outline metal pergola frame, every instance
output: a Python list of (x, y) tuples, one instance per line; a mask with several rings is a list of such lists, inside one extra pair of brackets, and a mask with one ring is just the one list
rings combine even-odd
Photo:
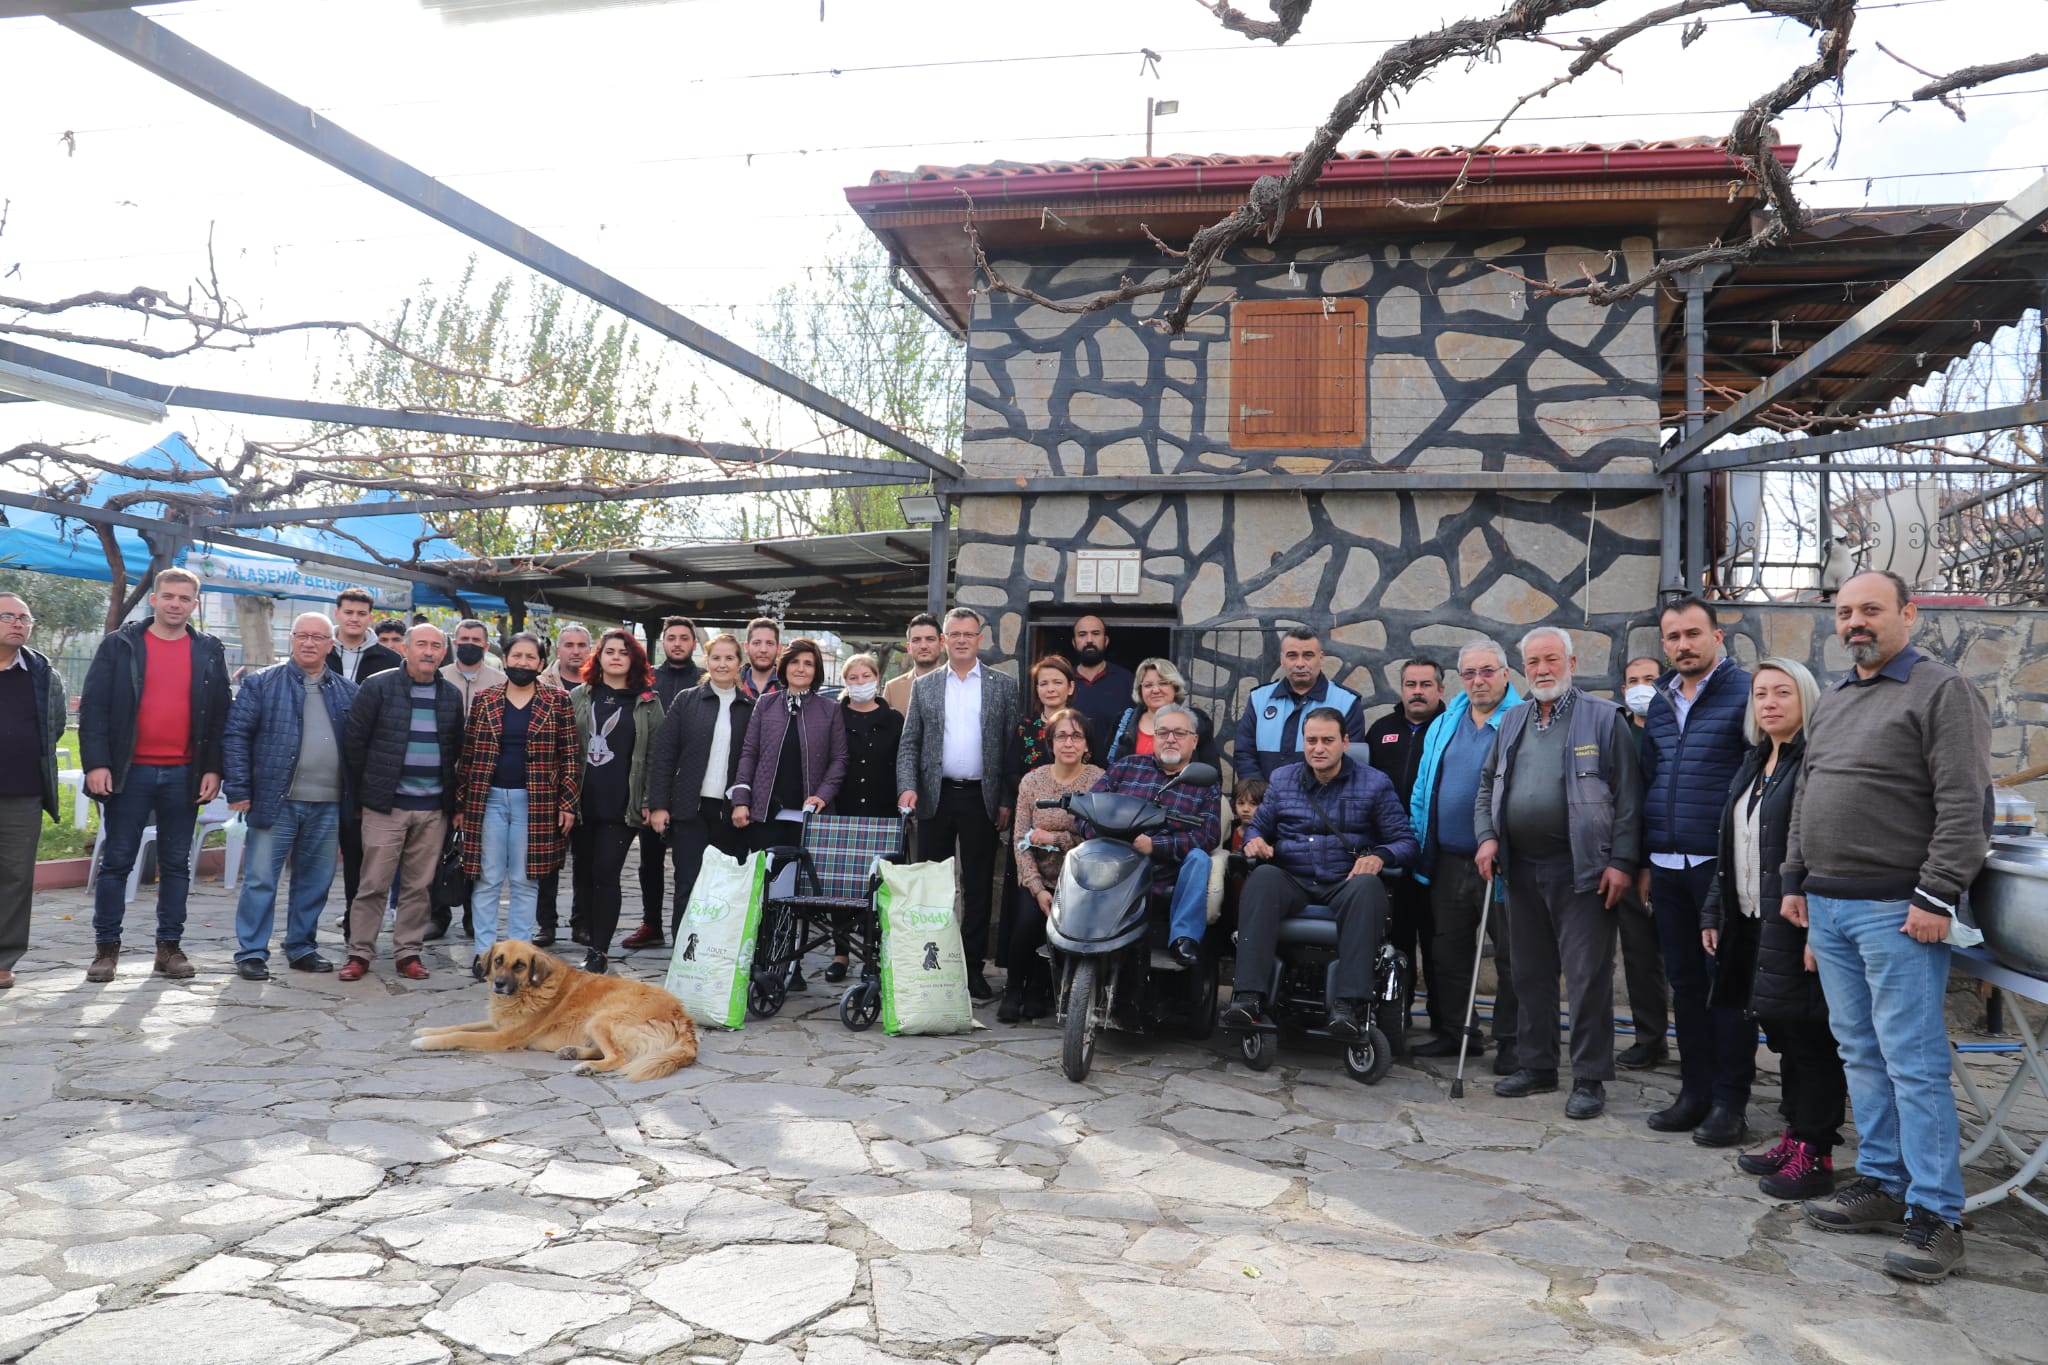
[[(1683, 432), (1658, 457), (1657, 470), (1662, 479), (1662, 589), (1672, 596), (1700, 589), (1707, 564), (1707, 484), (1714, 472), (1741, 469), (1828, 473), (1828, 456), (1855, 450), (1918, 443), (1959, 435), (2048, 423), (2048, 393), (2024, 403), (1905, 421), (1871, 422), (1821, 435), (1716, 449), (1714, 444), (1759, 416), (1767, 407), (1909, 314), (1916, 304), (2001, 253), (2024, 245), (2024, 239), (2048, 220), (2048, 175), (2044, 175), (1965, 231), (1785, 365), (1771, 372), (1738, 400), (1710, 416), (1705, 409), (1705, 294), (1725, 272), (1715, 269), (1688, 272), (1676, 278), (1684, 296), (1686, 401)], [(1882, 466), (1886, 469), (1958, 472), (1964, 466)], [(2043, 317), (2048, 319), (2048, 280), (2042, 282)], [(2044, 362), (2048, 362), (2048, 332), (2044, 332)]]
[[(964, 472), (958, 463), (737, 344), (384, 151), (125, 6), (50, 0), (4, 6), (6, 15), (42, 13), (58, 24), (437, 221), (905, 457), (900, 460), (862, 458), (579, 428), (552, 428), (499, 419), (310, 401), (160, 383), (0, 340), (0, 359), (164, 404), (345, 426), (366, 426), (566, 447), (619, 450), (752, 467), (813, 472), (685, 480), (621, 489), (502, 493), (208, 513), (153, 520), (46, 498), (0, 493), (0, 503), (49, 512), (97, 526), (123, 526), (143, 532), (156, 559), (166, 561), (191, 539), (361, 569), (358, 561), (231, 534), (234, 528), (325, 522), (354, 517), (589, 502), (625, 497), (648, 500), (754, 492), (872, 486), (930, 486), (943, 501)], [(379, 573), (457, 591), (498, 593), (490, 580), (379, 563)], [(950, 557), (943, 524), (929, 537), (927, 602), (935, 611), (943, 604)]]

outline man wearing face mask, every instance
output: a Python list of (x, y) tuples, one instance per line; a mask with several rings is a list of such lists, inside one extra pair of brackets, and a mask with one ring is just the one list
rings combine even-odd
[(1639, 656), (1628, 661), (1625, 667), (1623, 700), (1631, 722), (1641, 731), (1655, 693), (1655, 682), (1664, 669), (1661, 660), (1648, 656)]
[(474, 619), (466, 619), (457, 625), (454, 636), (453, 660), (441, 670), (442, 676), (454, 685), (461, 697), (466, 716), (475, 695), (485, 689), (505, 683), (507, 675), (486, 662), (489, 633), (484, 623)]
[[(1668, 1060), (1669, 993), (1656, 923), (1648, 906), (1632, 887), (1621, 903), (1619, 915), (1619, 947), (1627, 989), (1635, 1041), (1615, 1058), (1618, 1069), (1651, 1070)], [(1641, 732), (1663, 668), (1661, 660), (1641, 655), (1628, 661), (1624, 671), (1624, 703), (1631, 723)]]

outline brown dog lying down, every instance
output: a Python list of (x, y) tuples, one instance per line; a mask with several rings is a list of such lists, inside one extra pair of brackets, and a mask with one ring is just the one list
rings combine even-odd
[(488, 1022), (422, 1029), (411, 1044), (417, 1050), (554, 1051), (561, 1058), (580, 1061), (574, 1074), (589, 1075), (623, 1070), (626, 1080), (656, 1080), (694, 1062), (698, 1049), (697, 1030), (681, 1004), (671, 993), (647, 983), (585, 972), (525, 942), (500, 940), (493, 947), (485, 967), (492, 992)]

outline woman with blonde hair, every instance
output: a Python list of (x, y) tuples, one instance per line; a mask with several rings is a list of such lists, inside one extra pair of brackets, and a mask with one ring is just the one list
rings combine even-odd
[[(1133, 706), (1125, 712), (1108, 745), (1104, 760), (1105, 767), (1133, 754), (1153, 753), (1153, 717), (1160, 708), (1172, 704), (1189, 705), (1187, 681), (1175, 665), (1163, 658), (1147, 658), (1134, 671)], [(1212, 721), (1205, 712), (1190, 706), (1197, 719), (1197, 739), (1194, 760), (1213, 765), (1219, 761)]]
[(1717, 959), (1710, 1006), (1741, 1008), (1762, 1024), (1768, 1045), (1780, 1056), (1782, 1109), (1788, 1124), (1775, 1148), (1737, 1159), (1740, 1169), (1760, 1177), (1760, 1189), (1774, 1198), (1796, 1200), (1823, 1197), (1834, 1191), (1832, 1151), (1840, 1143), (1847, 1096), (1845, 1071), (1830, 1028), (1827, 1005), (1804, 928), (1780, 916), (1780, 872), (1801, 771), (1805, 723), (1819, 697), (1818, 685), (1803, 663), (1776, 657), (1763, 660), (1754, 670), (1744, 733), (1753, 746), (1733, 780), (1721, 822), (1718, 873), (1701, 914), (1702, 946)]

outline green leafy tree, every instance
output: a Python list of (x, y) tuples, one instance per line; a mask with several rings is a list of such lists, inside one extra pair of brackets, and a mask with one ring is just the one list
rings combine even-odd
[(27, 602), (36, 621), (29, 645), (55, 659), (74, 653), (74, 641), (82, 651), (96, 645), (104, 627), (108, 604), (108, 585), (94, 581), (12, 568), (0, 561), (0, 589), (17, 593)]
[[(694, 385), (675, 391), (629, 325), (555, 283), (534, 279), (521, 291), (512, 277), (484, 283), (473, 258), (455, 285), (440, 291), (427, 281), (383, 330), (399, 347), (359, 346), (348, 353), (345, 391), (350, 401), (382, 407), (412, 407), (504, 418), (540, 426), (572, 426), (623, 432), (667, 432), (694, 438), (698, 403)], [(368, 440), (396, 475), (486, 493), (514, 484), (553, 483), (615, 487), (680, 475), (666, 458), (616, 451), (521, 446), (475, 438), (445, 437), (430, 452), (418, 435), (383, 431), (351, 435), (351, 443)], [(623, 497), (601, 501), (432, 515), (429, 520), (454, 542), (476, 555), (502, 555), (638, 544), (692, 533), (705, 517), (689, 500), (646, 501)]]
[[(935, 450), (958, 454), (964, 413), (964, 347), (892, 286), (887, 251), (870, 234), (841, 232), (829, 240), (823, 265), (807, 268), (801, 280), (785, 285), (772, 299), (756, 343), (762, 356)], [(768, 494), (739, 509), (737, 530), (744, 538), (844, 533), (904, 526), (896, 500), (902, 488), (884, 486)], [(805, 409), (798, 417), (778, 408), (769, 416), (746, 422), (750, 437), (761, 445), (801, 447), (840, 455), (881, 459), (907, 458)]]

